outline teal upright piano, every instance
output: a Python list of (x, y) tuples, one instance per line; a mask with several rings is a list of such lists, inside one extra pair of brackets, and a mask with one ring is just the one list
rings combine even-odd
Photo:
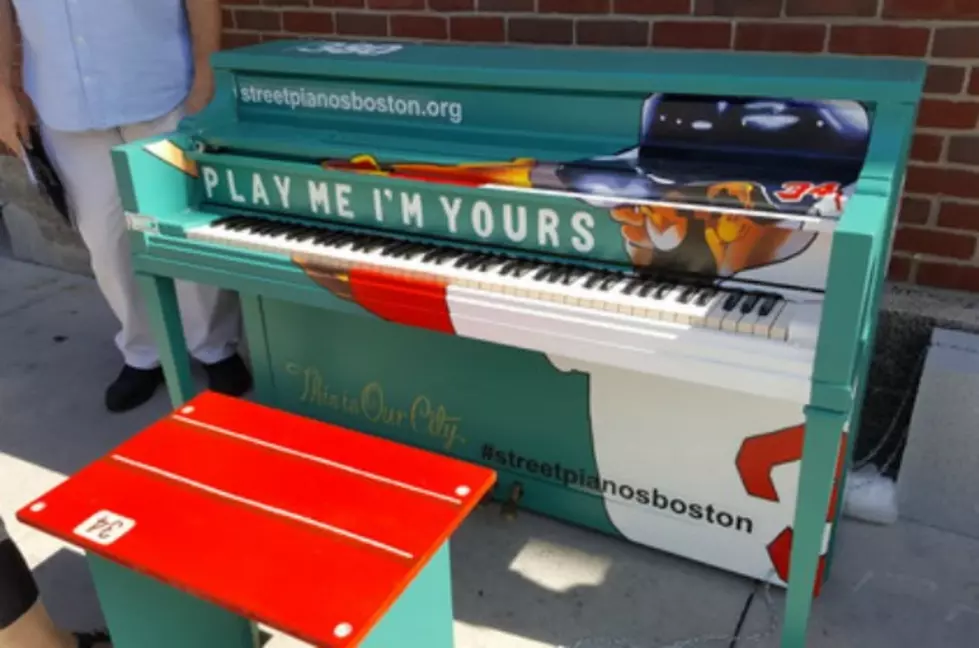
[(497, 495), (504, 502), (788, 589), (782, 647), (803, 647), (811, 602), (828, 573), (845, 471), (859, 421), (881, 292), (924, 73), (921, 62), (730, 53), (559, 50), (353, 42), (281, 41), (221, 53), (214, 58), (218, 90), (211, 104), (169, 135), (122, 146), (113, 153), (139, 274), (156, 325), (170, 394), (176, 406), (194, 395), (175, 298), (175, 278), (217, 285), (239, 292), (259, 402), (490, 466), (500, 474)]

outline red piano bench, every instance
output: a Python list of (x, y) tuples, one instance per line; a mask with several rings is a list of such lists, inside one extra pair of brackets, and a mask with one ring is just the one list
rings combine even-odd
[(379, 648), (453, 648), (453, 622), (448, 541), (496, 480), (493, 470), (244, 401), (206, 391), (17, 512), (22, 522), (84, 549), (115, 648), (255, 648), (261, 623), (316, 646)]

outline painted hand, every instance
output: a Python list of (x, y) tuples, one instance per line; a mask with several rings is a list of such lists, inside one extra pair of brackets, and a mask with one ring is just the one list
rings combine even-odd
[(621, 232), (630, 258), (635, 266), (647, 266), (653, 262), (656, 250), (671, 250), (679, 246), (686, 237), (688, 225), (687, 218), (674, 209), (666, 207), (642, 205), (632, 205), (615, 208), (611, 211), (611, 217), (621, 225)]

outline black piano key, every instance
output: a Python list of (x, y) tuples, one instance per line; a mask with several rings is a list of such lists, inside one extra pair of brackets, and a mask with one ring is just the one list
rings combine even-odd
[(688, 304), (698, 292), (699, 288), (695, 286), (690, 286), (683, 290), (683, 291), (679, 296), (677, 300), (680, 303), (684, 304)]
[(624, 275), (617, 273), (613, 273), (603, 281), (600, 286), (600, 290), (605, 291), (609, 290), (619, 283), (624, 279)]
[(410, 243), (403, 241), (394, 241), (393, 244), (387, 247), (381, 252), (382, 256), (392, 256), (397, 253), (401, 251), (410, 245)]
[(587, 271), (579, 267), (571, 267), (568, 273), (563, 281), (565, 285), (569, 285), (572, 283), (577, 281), (586, 275)]
[(666, 282), (657, 288), (654, 294), (654, 299), (664, 299), (668, 295), (677, 287), (674, 283)]
[(628, 283), (624, 288), (622, 292), (626, 295), (632, 295), (639, 287), (643, 282), (642, 278), (634, 277)]
[(514, 276), (521, 279), (535, 269), (539, 267), (540, 263), (533, 261), (521, 260), (513, 271)]
[(740, 309), (743, 314), (747, 314), (751, 312), (760, 299), (759, 295), (755, 294), (748, 294), (741, 302)]
[(764, 298), (759, 308), (759, 315), (766, 318), (771, 312), (780, 300), (779, 296), (769, 295)]
[(593, 272), (588, 275), (584, 285), (585, 288), (592, 289), (598, 284), (602, 277), (601, 273)]
[(508, 276), (512, 273), (518, 262), (513, 259), (511, 259), (503, 265), (503, 266), (500, 270), (500, 276)]
[(534, 275), (534, 279), (542, 281), (547, 280), (551, 277), (555, 270), (554, 266), (542, 266)]
[(700, 291), (696, 298), (696, 304), (701, 307), (706, 306), (711, 299), (717, 294), (717, 289), (710, 287), (704, 289)]
[(453, 265), (457, 268), (461, 268), (466, 265), (472, 259), (478, 256), (478, 253), (469, 252), (465, 252), (456, 259)]
[(723, 305), (723, 309), (726, 311), (730, 311), (734, 309), (745, 293), (738, 291), (737, 292), (733, 292), (728, 296)]
[(644, 281), (639, 291), (639, 296), (644, 298), (648, 296), (655, 289), (660, 285), (658, 281), (650, 279)]

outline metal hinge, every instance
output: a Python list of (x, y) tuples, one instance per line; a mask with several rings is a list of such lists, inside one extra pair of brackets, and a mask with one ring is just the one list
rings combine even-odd
[(156, 234), (159, 234), (159, 227), (157, 219), (154, 217), (130, 212), (126, 212), (127, 229), (133, 231)]

